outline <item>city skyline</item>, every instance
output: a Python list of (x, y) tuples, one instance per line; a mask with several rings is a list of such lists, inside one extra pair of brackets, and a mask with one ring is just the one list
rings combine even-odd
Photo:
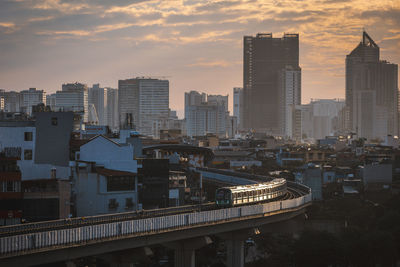
[[(19, 91), (34, 87), (45, 90), (49, 94), (61, 89), (61, 84), (76, 81), (91, 84), (98, 83), (102, 86), (117, 88), (118, 80), (142, 76), (165, 76), (170, 82), (170, 106), (182, 116), (184, 105), (183, 97), (185, 92), (192, 90), (202, 91), (211, 94), (232, 95), (232, 87), (241, 87), (243, 76), (243, 35), (254, 35), (259, 32), (272, 32), (274, 37), (280, 37), (285, 32), (300, 33), (300, 66), (302, 70), (302, 102), (306, 103), (312, 98), (345, 98), (345, 56), (361, 41), (360, 34), (364, 28), (381, 48), (381, 57), (393, 63), (400, 63), (400, 9), (396, 1), (380, 1), (376, 3), (367, 3), (363, 1), (309, 1), (305, 2), (289, 1), (282, 2), (228, 1), (206, 3), (186, 1), (170, 1), (166, 2), (146, 1), (131, 3), (127, 1), (113, 1), (113, 7), (105, 1), (80, 1), (66, 2), (54, 0), (38, 1), (5, 1), (0, 4), (0, 46), (3, 52), (0, 56), (0, 88)], [(232, 100), (229, 108), (232, 112)]]

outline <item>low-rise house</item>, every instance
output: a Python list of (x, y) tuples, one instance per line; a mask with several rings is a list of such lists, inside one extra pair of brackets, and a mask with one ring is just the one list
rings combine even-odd
[(137, 161), (134, 157), (134, 147), (130, 144), (119, 144), (104, 136), (99, 135), (91, 139), (86, 143), (81, 146), (79, 151), (76, 156), (78, 160), (74, 163), (72, 179), (73, 183), (72, 185), (74, 210), (76, 216), (85, 216), (112, 213), (134, 210), (139, 208), (137, 189), (138, 179), (137, 181), (138, 165)]

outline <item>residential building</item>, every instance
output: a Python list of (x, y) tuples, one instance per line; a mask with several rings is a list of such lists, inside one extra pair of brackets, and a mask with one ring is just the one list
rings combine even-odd
[(287, 65), (280, 73), (280, 77), (282, 90), (280, 90), (280, 112), (278, 113), (280, 116), (281, 133), (283, 133), (283, 136), (287, 137), (291, 139), (296, 136), (294, 124), (294, 116), (296, 116), (294, 112), (296, 105), (301, 105), (301, 68), (295, 68), (291, 65)]
[(226, 119), (225, 106), (216, 104), (203, 103), (198, 105), (189, 106), (185, 108), (187, 116), (186, 118), (186, 127), (188, 136), (204, 136), (207, 134), (215, 134), (224, 138), (226, 134)]
[(323, 178), (321, 166), (310, 163), (300, 172), (296, 173), (295, 174), (295, 181), (303, 184), (311, 188), (312, 195), (312, 199), (315, 200), (322, 200), (322, 184)]
[(76, 216), (86, 216), (130, 211), (135, 210), (139, 207), (138, 202), (137, 187), (138, 183), (137, 178), (137, 171), (138, 165), (136, 160), (134, 160), (134, 147), (129, 144), (119, 144), (101, 135), (93, 138), (88, 142), (81, 146), (79, 151), (76, 156), (77, 160), (76, 165), (72, 173), (73, 185), (72, 183), (73, 196), (72, 196), (76, 209), (74, 212)]
[(116, 89), (111, 88), (107, 88), (107, 124), (112, 130), (116, 131), (119, 127), (119, 123), (118, 104), (118, 90)]
[(221, 95), (207, 95), (207, 103), (216, 105), (220, 105), (224, 106), (225, 110), (225, 112), (229, 112), (228, 109), (228, 104), (229, 106), (228, 99), (228, 95), (225, 96)]
[(238, 125), (239, 130), (243, 124), (242, 120), (241, 122), (243, 115), (243, 97), (244, 99), (243, 92), (243, 88), (238, 87), (234, 87), (236, 88), (233, 88), (233, 117), (234, 115), (237, 119)]
[(236, 116), (229, 116), (227, 122), (226, 120), (226, 124), (227, 136), (233, 139), (238, 132), (238, 120)]
[(17, 164), (21, 172), (21, 179), (26, 180), (50, 178), (55, 169), (57, 173), (57, 177), (65, 179), (69, 177), (70, 168), (69, 165), (70, 155), (69, 146), (71, 134), (73, 127), (74, 117), (72, 112), (39, 112), (34, 114), (36, 119), (10, 117), (0, 118), (0, 152), (4, 152), (7, 157), (17, 158)]
[[(271, 33), (260, 33), (255, 36), (244, 36), (243, 75), (243, 86), (244, 94), (243, 127), (246, 129), (252, 129), (256, 131), (276, 135), (284, 135), (282, 126), (284, 114), (281, 114), (286, 107), (284, 105), (286, 101), (282, 101), (286, 96), (282, 93), (287, 89), (297, 90), (300, 96), (300, 89), (298, 85), (300, 78), (297, 77), (300, 70), (299, 63), (299, 34), (286, 34), (281, 38), (273, 38)], [(294, 81), (295, 85), (291, 88), (285, 78), (291, 77), (289, 72), (283, 75), (289, 68), (296, 72)], [(292, 99), (297, 100), (297, 94), (294, 94)]]
[(87, 125), (99, 125), (99, 120), (96, 108), (95, 108), (94, 104), (88, 104), (88, 120), (86, 124)]
[(139, 200), (143, 205), (144, 209), (160, 208), (164, 208), (169, 206), (169, 159), (153, 159), (141, 159), (142, 167), (138, 169), (139, 182), (142, 186), (139, 190)]
[(301, 105), (296, 105), (292, 111), (293, 113), (292, 129), (293, 133), (292, 138), (299, 140), (314, 140), (323, 139), (327, 136), (337, 135), (343, 133), (343, 113), (345, 109), (345, 102), (341, 99), (312, 99), (309, 104)]
[(55, 94), (46, 95), (46, 106), (49, 106), (52, 111), (56, 111), (56, 94), (54, 93)]
[(20, 92), (20, 112), (24, 112), (28, 114), (28, 115), (32, 115), (32, 107), (42, 103), (42, 104), (46, 104), (46, 92), (42, 90), (38, 90), (35, 88), (29, 88), (29, 90), (24, 90)]
[(350, 54), (346, 56), (346, 107), (349, 113), (349, 123), (350, 131), (357, 133), (357, 136), (369, 139), (379, 138), (383, 140), (388, 135), (398, 135), (398, 65), (390, 63), (380, 59), (380, 48), (367, 33), (363, 30), (362, 40), (359, 44)]
[(20, 94), (19, 92), (11, 91), (5, 91), (4, 89), (0, 89), (0, 98), (1, 96), (4, 100), (4, 111), (7, 112), (20, 112)]
[(169, 81), (149, 78), (133, 78), (135, 79), (119, 80), (118, 96), (120, 123), (121, 129), (131, 128), (135, 128), (142, 134), (152, 136), (154, 133), (154, 121), (166, 119), (168, 118), (169, 104)]
[(69, 180), (56, 179), (56, 172), (53, 172), (54, 177), (51, 179), (39, 179), (23, 181), (22, 180), (23, 203), (23, 217), (26, 222), (45, 221), (69, 218), (71, 214), (70, 207), (71, 189), (71, 185)]
[(194, 106), (199, 105), (206, 102), (207, 95), (204, 93), (200, 93), (196, 91), (192, 91), (188, 92), (185, 92), (185, 119), (187, 116), (187, 112), (186, 108), (190, 106)]
[(92, 88), (89, 88), (88, 93), (88, 101), (89, 105), (92, 104), (94, 105), (97, 114), (98, 120), (98, 124), (101, 125), (108, 125), (108, 110), (107, 106), (108, 102), (107, 98), (108, 96), (108, 89), (106, 88), (101, 88), (99, 84), (93, 84)]
[(226, 125), (229, 119), (228, 102), (228, 96), (216, 95), (208, 95), (194, 91), (185, 93), (185, 109), (186, 131), (187, 136), (204, 136), (207, 134), (215, 134), (221, 137), (226, 137)]
[(361, 172), (363, 183), (366, 188), (366, 189), (375, 187), (373, 186), (375, 185), (379, 185), (382, 189), (382, 185), (391, 186), (393, 177), (393, 168), (392, 164), (378, 164), (374, 163), (372, 164), (366, 164), (362, 167)]
[(74, 83), (62, 84), (62, 91), (56, 91), (56, 104), (55, 111), (72, 111), (81, 114), (83, 122), (88, 122), (88, 90), (87, 85), (80, 83)]
[(18, 167), (17, 162), (18, 158), (0, 151), (0, 226), (10, 225), (17, 224), (21, 223), (22, 213), (22, 204), (21, 181), (21, 173)]

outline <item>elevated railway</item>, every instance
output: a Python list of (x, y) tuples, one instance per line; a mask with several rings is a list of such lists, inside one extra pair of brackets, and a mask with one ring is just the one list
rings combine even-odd
[[(274, 200), (241, 205), (227, 208), (218, 208), (213, 201), (199, 205), (190, 205), (160, 209), (136, 211), (123, 213), (84, 217), (0, 227), (0, 266), (11, 266), (48, 263), (56, 260), (65, 260), (137, 247), (210, 234), (214, 234), (241, 229), (292, 218), (302, 213), (307, 206), (311, 204), (311, 190), (303, 185), (287, 181), (287, 192), (279, 198)], [(48, 257), (54, 254), (54, 259)], [(69, 253), (62, 253), (65, 249)], [(250, 177), (242, 177), (246, 180)], [(230, 172), (231, 176), (236, 174)]]

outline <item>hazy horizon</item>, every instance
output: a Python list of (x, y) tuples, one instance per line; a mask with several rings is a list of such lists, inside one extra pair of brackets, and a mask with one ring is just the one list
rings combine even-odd
[(284, 32), (300, 33), (300, 65), (302, 69), (302, 103), (308, 103), (311, 98), (345, 98), (345, 57), (360, 43), (363, 27), (381, 48), (381, 59), (400, 64), (400, 5), (398, 1), (384, 1), (374, 2), (338, 0), (286, 1), (141, 1), (43, 0), (7, 0), (0, 3), (0, 69), (0, 88), (19, 91), (34, 87), (52, 93), (61, 89), (61, 84), (76, 81), (88, 84), (99, 83), (103, 87), (117, 88), (118, 80), (142, 76), (163, 76), (170, 81), (170, 107), (182, 114), (184, 102), (184, 92), (195, 90), (211, 94), (229, 94), (230, 110), (232, 110), (232, 87), (242, 87), (243, 71), (243, 35), (255, 35), (260, 32), (272, 32), (274, 37), (281, 37)]

